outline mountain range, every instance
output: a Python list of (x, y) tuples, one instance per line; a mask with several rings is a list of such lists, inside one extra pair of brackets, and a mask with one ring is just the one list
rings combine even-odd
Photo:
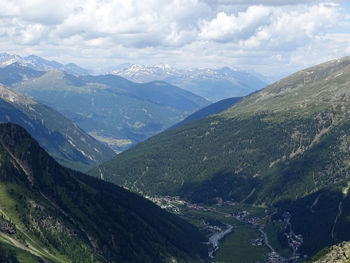
[[(252, 89), (249, 95), (221, 100), (208, 106), (208, 100), (160, 80), (143, 83), (135, 83), (115, 74), (94, 76), (65, 71), (52, 62), (32, 56), (16, 60), (7, 54), (2, 54), (3, 63), (0, 71), (0, 108), (0, 122), (14, 122), (24, 127), (31, 135), (22, 128), (12, 123), (0, 124), (0, 259), (12, 262), (206, 262), (207, 249), (202, 243), (206, 240), (195, 227), (159, 208), (143, 198), (111, 183), (116, 184), (162, 203), (176, 199), (182, 217), (198, 226), (221, 226), (221, 232), (228, 221), (235, 224), (233, 233), (249, 229), (264, 235), (262, 243), (268, 248), (268, 238), (280, 253), (298, 243), (291, 258), (297, 253), (312, 262), (326, 262), (350, 259), (346, 241), (350, 240), (350, 180), (350, 90), (350, 56), (321, 64), (301, 71), (274, 83), (259, 91)], [(159, 74), (159, 79), (187, 79), (195, 83), (199, 79), (208, 83), (233, 78), (232, 69), (180, 71), (167, 67), (147, 67), (135, 65), (124, 71), (133, 78), (147, 81)], [(138, 144), (113, 158), (113, 151), (89, 135), (109, 144), (118, 153), (134, 144)], [(89, 172), (93, 177), (62, 167), (52, 157), (65, 166)], [(201, 233), (211, 233), (206, 227)], [(242, 83), (247, 76), (240, 74)], [(66, 116), (54, 111), (51, 106)], [(251, 212), (252, 217), (243, 217)]]
[(13, 63), (0, 69), (0, 82), (10, 86), (42, 103), (47, 105), (61, 113), (66, 117), (72, 120), (80, 127), (98, 140), (108, 144), (114, 151), (119, 152), (171, 126), (197, 110), (211, 103), (201, 97), (167, 83), (159, 81), (141, 84), (134, 83), (116, 75), (82, 76), (75, 76), (62, 71), (37, 71), (17, 63)]
[(40, 71), (58, 70), (67, 72), (67, 73), (75, 75), (85, 75), (89, 74), (89, 70), (80, 67), (73, 63), (69, 63), (64, 65), (56, 61), (50, 61), (38, 56), (34, 55), (23, 57), (14, 54), (14, 55), (6, 53), (0, 53), (0, 67), (5, 67), (14, 63), (17, 63), (23, 66), (31, 68)]
[(350, 79), (350, 57), (344, 57), (303, 70), (279, 81), (245, 98), (222, 112), (194, 121), (164, 132), (145, 141), (128, 150), (90, 171), (90, 175), (101, 176), (109, 181), (146, 195), (166, 195), (179, 196), (193, 202), (210, 204), (231, 201), (265, 207), (275, 207), (281, 215), (285, 210), (292, 213), (291, 222), (296, 233), (302, 234), (304, 241), (301, 252), (311, 256), (324, 247), (340, 241), (350, 239), (350, 222), (348, 218), (350, 211), (348, 189), (350, 150), (349, 146), (350, 130), (350, 91), (348, 87)]
[(216, 69), (203, 68), (183, 69), (178, 69), (168, 66), (170, 65), (151, 66), (147, 66), (136, 64), (134, 64), (127, 67), (114, 70), (112, 73), (123, 77), (138, 83), (148, 82), (158, 80), (165, 81), (171, 84), (192, 92), (214, 102), (231, 97), (238, 97), (245, 96), (266, 86), (265, 82), (255, 74), (250, 73), (227, 67)]
[(206, 241), (196, 228), (174, 215), (163, 210), (149, 201), (124, 189), (61, 166), (43, 150), (35, 140), (21, 127), (11, 123), (0, 124), (0, 254), (1, 262), (46, 262), (51, 263), (80, 262), (203, 262), (207, 254), (206, 248), (201, 242)]
[(90, 169), (91, 167), (109, 159), (114, 156), (114, 152), (104, 144), (99, 142), (87, 134), (71, 121), (66, 118), (59, 113), (44, 105), (39, 103), (34, 100), (27, 97), (13, 89), (0, 84), (0, 122), (11, 122), (16, 123), (26, 128), (31, 135), (38, 140), (41, 146), (45, 148), (55, 159), (65, 166), (83, 171)]

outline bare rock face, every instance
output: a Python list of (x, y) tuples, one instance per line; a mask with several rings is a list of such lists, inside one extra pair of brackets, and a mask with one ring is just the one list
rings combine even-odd
[(350, 258), (350, 242), (342, 242), (330, 248), (330, 251), (325, 255), (320, 258), (312, 262), (319, 263), (330, 263), (328, 262), (337, 263), (345, 263), (349, 262)]
[(11, 222), (7, 220), (2, 216), (0, 216), (0, 231), (11, 235), (16, 234), (17, 231), (15, 225)]
[(0, 98), (11, 103), (14, 103), (20, 105), (26, 106), (36, 104), (38, 103), (28, 97), (25, 96), (19, 92), (13, 89), (0, 84)]

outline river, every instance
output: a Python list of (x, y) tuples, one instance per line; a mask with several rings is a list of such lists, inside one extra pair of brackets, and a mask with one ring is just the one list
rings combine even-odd
[(227, 228), (226, 230), (216, 233), (211, 236), (210, 237), (208, 243), (210, 245), (212, 245), (212, 249), (210, 249), (208, 253), (210, 258), (214, 258), (214, 254), (219, 248), (219, 241), (227, 235), (232, 232), (233, 228), (233, 226), (228, 224), (226, 224)]

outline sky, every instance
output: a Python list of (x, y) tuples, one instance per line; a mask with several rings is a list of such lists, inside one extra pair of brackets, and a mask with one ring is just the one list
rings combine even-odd
[(253, 70), (269, 76), (286, 75), (309, 66), (350, 54), (350, 2), (345, 1), (255, 0), (67, 0), (0, 0), (0, 51), (23, 56), (33, 54), (63, 63), (73, 62), (83, 67), (99, 72), (111, 71), (119, 65), (125, 63), (150, 65), (167, 64), (179, 68), (199, 67), (204, 68), (217, 68), (226, 66), (247, 70)]

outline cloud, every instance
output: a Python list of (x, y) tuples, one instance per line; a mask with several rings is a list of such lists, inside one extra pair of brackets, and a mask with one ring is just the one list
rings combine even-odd
[(251, 6), (244, 12), (239, 12), (237, 15), (233, 14), (228, 16), (225, 12), (221, 12), (217, 14), (216, 18), (210, 21), (201, 21), (201, 31), (199, 34), (199, 38), (205, 40), (210, 40), (220, 42), (237, 41), (241, 39), (247, 39), (256, 33), (258, 29), (269, 24), (270, 16), (272, 11), (270, 8), (262, 6)]
[(19, 18), (24, 21), (46, 24), (46, 25), (57, 24), (61, 23), (71, 11), (69, 8), (70, 5), (68, 1), (50, 0), (51, 1), (39, 0), (1, 0), (0, 7), (0, 16), (3, 17), (15, 17)]
[(318, 35), (325, 33), (327, 29), (335, 25), (338, 20), (340, 15), (338, 6), (334, 4), (323, 4), (323, 3), (308, 7), (302, 6), (291, 11), (287, 9), (279, 7), (255, 6), (250, 6), (244, 11), (238, 13), (229, 15), (224, 12), (218, 13), (216, 18), (209, 21), (202, 22), (201, 29), (199, 37), (204, 40), (220, 42), (236, 42), (241, 48), (263, 48), (282, 49), (286, 50), (296, 48), (304, 44)]
[(11, 1), (0, 1), (0, 17), (7, 17), (18, 16), (20, 13), (20, 7)]
[[(210, 5), (216, 6), (219, 5), (226, 5), (230, 6), (241, 5), (247, 6), (252, 5), (276, 6), (296, 5), (303, 4), (312, 4), (324, 2), (329, 2), (329, 0), (201, 0), (201, 1)], [(341, 2), (344, 0), (339, 0), (336, 2)]]
[[(219, 11), (202, 1), (194, 0), (151, 0), (146, 2), (138, 0), (121, 1), (99, 0), (74, 1), (44, 0), (3, 0), (6, 5), (2, 12), (6, 14), (1, 20), (9, 23), (4, 27), (11, 28), (15, 27), (18, 31), (12, 36), (22, 44), (45, 42), (58, 42), (77, 36), (89, 46), (112, 41), (117, 45), (139, 49), (147, 47), (173, 48), (180, 47), (199, 41), (230, 42), (240, 43), (241, 47), (257, 47), (270, 40), (283, 45), (282, 38), (291, 42), (311, 38), (322, 30), (334, 24), (337, 18), (337, 6), (328, 4), (304, 5), (300, 6), (291, 12), (289, 8), (255, 5), (247, 7), (234, 13), (230, 9)], [(7, 21), (6, 17), (13, 17)], [(216, 1), (222, 3), (227, 1)], [(278, 39), (278, 35), (283, 36)]]
[[(153, 64), (163, 62), (178, 65), (217, 66), (232, 65), (236, 63), (258, 65), (264, 61), (272, 63), (288, 63), (307, 47), (317, 44), (342, 23), (346, 32), (349, 24), (347, 11), (342, 9), (341, 1), (330, 3), (321, 1), (279, 0), (152, 0), (145, 1), (133, 0), (0, 0), (0, 49), (9, 52), (19, 52), (21, 56), (33, 53), (64, 62), (74, 62), (93, 67), (100, 63), (106, 66), (126, 62), (142, 62), (146, 64)], [(338, 45), (339, 40), (327, 38), (326, 45)], [(343, 52), (349, 49), (350, 44), (346, 42)]]
[(21, 32), (22, 42), (23, 44), (30, 45), (34, 45), (39, 44), (42, 38), (44, 38), (46, 33), (48, 32), (46, 28), (40, 24), (32, 24), (28, 26)]

